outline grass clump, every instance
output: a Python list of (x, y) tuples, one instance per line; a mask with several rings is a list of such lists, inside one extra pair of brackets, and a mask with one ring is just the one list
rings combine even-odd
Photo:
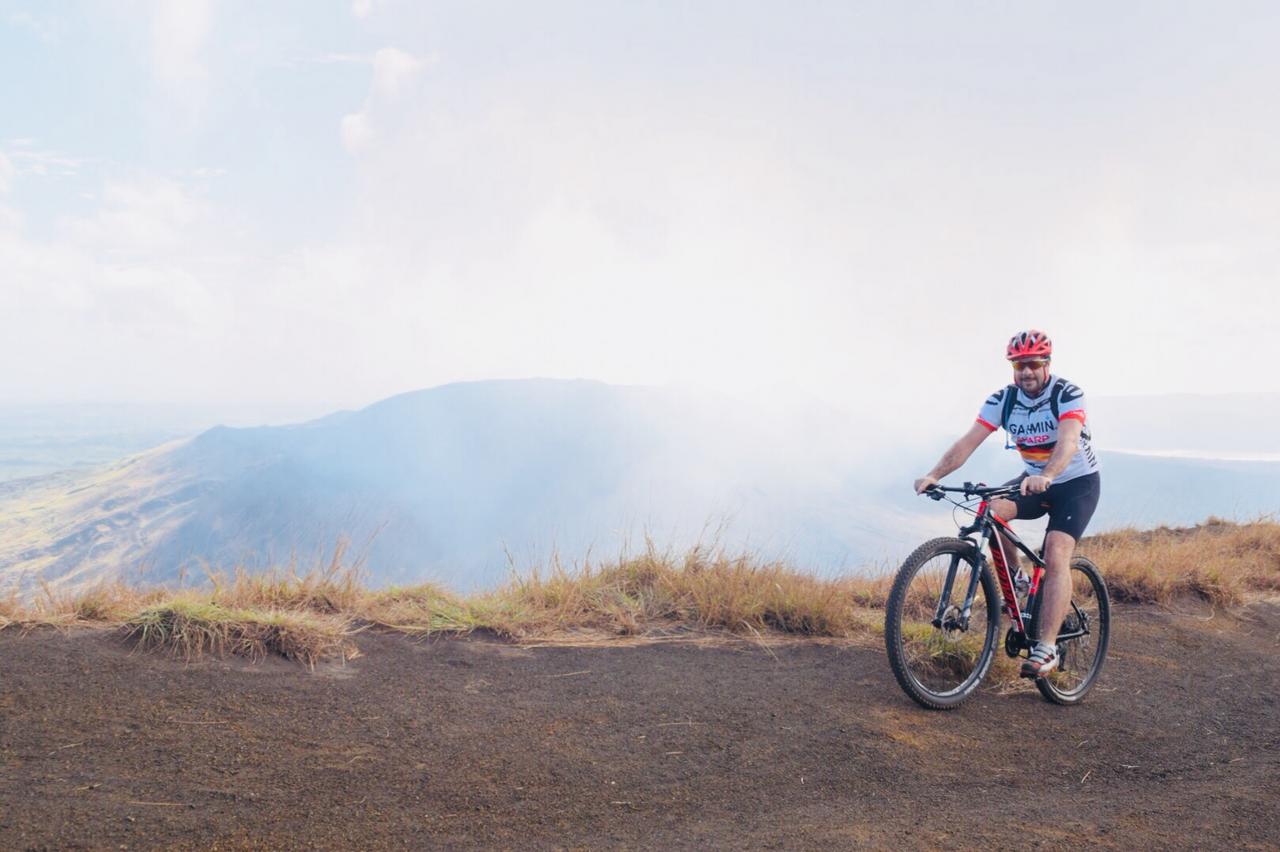
[(681, 557), (659, 550), (649, 541), (644, 553), (615, 562), (569, 570), (555, 562), (549, 572), (532, 572), (470, 602), (475, 622), (500, 634), (520, 638), (586, 629), (627, 636), (680, 626), (754, 633), (769, 632), (817, 636), (844, 636), (867, 630), (868, 618), (862, 603), (874, 597), (885, 581), (857, 578), (825, 579), (809, 575), (787, 565), (695, 546)]
[(0, 629), (6, 628), (112, 626), (118, 625), (139, 608), (151, 600), (165, 597), (166, 591), (138, 589), (117, 581), (100, 583), (75, 591), (63, 591), (41, 580), (39, 594), (27, 601), (22, 601), (14, 590), (5, 598), (0, 600)]
[(1190, 528), (1160, 528), (1152, 530), (1123, 529), (1083, 539), (1079, 551), (1099, 564), (1113, 599), (1119, 602), (1169, 604), (1181, 597), (1199, 598), (1215, 605), (1237, 605), (1250, 593), (1280, 591), (1280, 524), (1265, 519), (1239, 525), (1214, 518)]
[(349, 565), (343, 562), (348, 543), (340, 538), (329, 562), (300, 574), (296, 559), (283, 569), (273, 568), (263, 572), (250, 572), (239, 566), (229, 574), (222, 571), (206, 570), (207, 579), (212, 588), (211, 600), (219, 605), (234, 608), (261, 608), (299, 610), (334, 614), (351, 611), (359, 606), (367, 597), (363, 561), (359, 560)]
[(356, 653), (350, 640), (351, 628), (346, 618), (302, 610), (264, 609), (232, 609), (207, 601), (176, 599), (148, 607), (130, 618), (123, 626), (140, 648), (166, 650), (189, 661), (207, 654), (220, 656), (228, 653), (256, 660), (274, 654), (312, 666), (328, 658), (349, 659)]
[(352, 605), (349, 612), (360, 619), (374, 625), (416, 635), (426, 635), (443, 632), (461, 634), (469, 633), (479, 626), (469, 605), (433, 584), (422, 584), (409, 587), (395, 587), (381, 591), (367, 592)]

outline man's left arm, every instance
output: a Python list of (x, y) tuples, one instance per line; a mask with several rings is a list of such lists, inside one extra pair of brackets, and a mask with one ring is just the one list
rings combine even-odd
[(1065, 470), (1078, 447), (1083, 427), (1083, 422), (1073, 417), (1065, 417), (1060, 420), (1056, 445), (1040, 476), (1030, 476), (1025, 479), (1022, 490), (1023, 494), (1032, 493), (1040, 493), (1047, 489), (1053, 480)]

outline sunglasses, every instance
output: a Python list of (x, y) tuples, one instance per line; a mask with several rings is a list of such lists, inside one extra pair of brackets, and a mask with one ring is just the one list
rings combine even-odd
[(1012, 366), (1015, 372), (1028, 368), (1033, 370), (1037, 370), (1046, 366), (1049, 362), (1046, 360), (1021, 360), (1012, 362)]

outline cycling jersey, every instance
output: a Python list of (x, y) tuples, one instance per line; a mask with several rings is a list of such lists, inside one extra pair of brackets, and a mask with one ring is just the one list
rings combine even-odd
[[(1076, 450), (1066, 468), (1053, 482), (1061, 483), (1099, 471), (1099, 463), (1091, 445), (1091, 433), (1086, 418), (1083, 392), (1077, 386), (1063, 379), (1050, 375), (1043, 390), (1034, 398), (1028, 397), (1022, 389), (1008, 386), (991, 395), (982, 406), (976, 421), (993, 432), (1000, 426), (1007, 393), (1017, 393), (1009, 418), (1007, 430), (1024, 462), (1027, 475), (1041, 475), (1057, 443), (1059, 422), (1069, 419), (1079, 420), (1083, 427)], [(1055, 420), (1051, 398), (1057, 393), (1057, 416)]]

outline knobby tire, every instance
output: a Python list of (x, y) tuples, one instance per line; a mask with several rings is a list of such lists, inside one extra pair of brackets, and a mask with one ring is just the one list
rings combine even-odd
[[(1081, 702), (1097, 680), (1103, 668), (1109, 643), (1110, 623), (1110, 607), (1109, 594), (1104, 580), (1097, 566), (1085, 557), (1077, 556), (1072, 559), (1070, 569), (1073, 575), (1073, 603), (1079, 604), (1074, 588), (1074, 574), (1079, 573), (1088, 582), (1098, 609), (1096, 619), (1090, 624), (1090, 636), (1062, 643), (1070, 654), (1072, 644), (1087, 638), (1092, 643), (1088, 670), (1080, 676), (1080, 681), (1069, 688), (1063, 686), (1063, 673), (1035, 679), (1036, 686), (1046, 700), (1061, 705), (1073, 705)], [(1038, 627), (1040, 603), (1038, 594), (1032, 609), (1032, 622), (1028, 630), (1032, 637), (1039, 637)], [(1065, 627), (1074, 616), (1076, 610), (1070, 609), (1064, 622)], [(1069, 660), (1064, 653), (1063, 660), (1064, 664), (1080, 664), (1075, 660)]]
[[(939, 710), (954, 709), (972, 697), (991, 666), (994, 657), (1001, 620), (1001, 600), (995, 580), (987, 566), (979, 562), (979, 556), (972, 542), (959, 538), (950, 537), (933, 539), (921, 545), (907, 557), (897, 574), (886, 607), (885, 638), (890, 665), (899, 684), (910, 697), (925, 708)], [(951, 601), (958, 603), (963, 600), (970, 571), (982, 565), (979, 580), (983, 601), (975, 600), (974, 607), (985, 606), (986, 624), (982, 647), (972, 671), (957, 687), (944, 691), (934, 691), (914, 675), (904, 647), (903, 622), (909, 589), (918, 572), (934, 558), (957, 554), (960, 558)]]

